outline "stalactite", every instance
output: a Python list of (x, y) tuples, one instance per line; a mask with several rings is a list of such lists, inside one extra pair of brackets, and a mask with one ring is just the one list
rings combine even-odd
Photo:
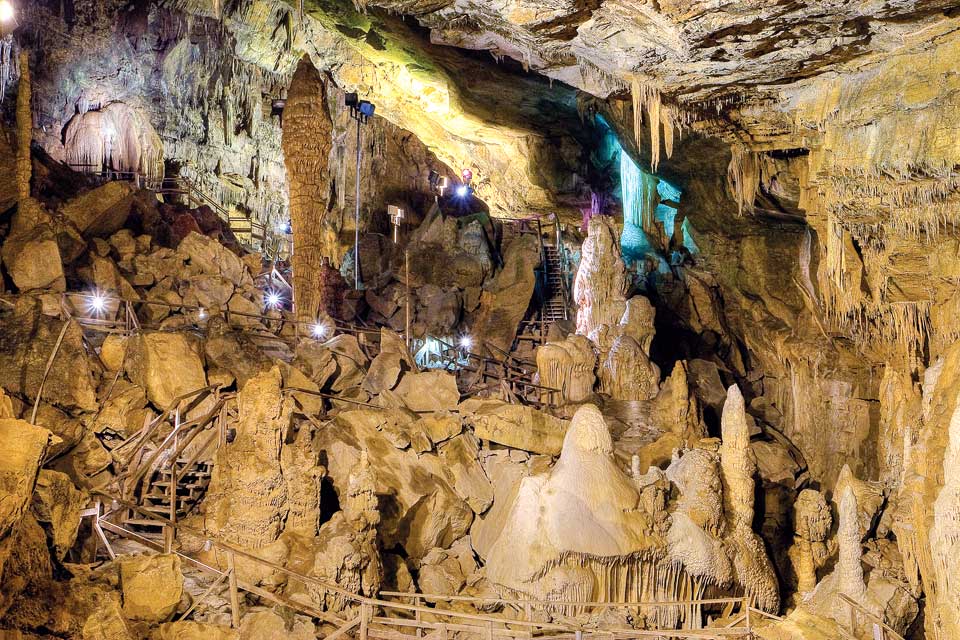
[(727, 182), (730, 192), (738, 206), (738, 215), (742, 216), (745, 212), (749, 214), (753, 214), (754, 202), (760, 181), (760, 165), (758, 156), (745, 145), (741, 144), (734, 144), (731, 149), (731, 158), (727, 172)]

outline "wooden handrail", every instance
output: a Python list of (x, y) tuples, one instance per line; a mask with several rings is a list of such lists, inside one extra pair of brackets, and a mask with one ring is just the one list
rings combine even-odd
[(868, 610), (862, 605), (843, 593), (838, 592), (837, 595), (840, 599), (859, 612), (869, 618), (875, 623), (881, 626), (887, 632), (893, 635), (895, 640), (906, 640), (896, 630), (891, 627), (880, 617)]

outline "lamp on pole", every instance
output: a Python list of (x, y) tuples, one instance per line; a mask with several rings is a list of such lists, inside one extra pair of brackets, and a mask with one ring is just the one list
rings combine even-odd
[(357, 123), (356, 158), (355, 222), (355, 236), (354, 259), (355, 287), (358, 291), (361, 285), (359, 243), (360, 233), (360, 178), (362, 150), (361, 145), (361, 134), (362, 126), (374, 115), (375, 107), (371, 102), (360, 100), (357, 93), (346, 93), (345, 98), (345, 105), (350, 108), (351, 116)]

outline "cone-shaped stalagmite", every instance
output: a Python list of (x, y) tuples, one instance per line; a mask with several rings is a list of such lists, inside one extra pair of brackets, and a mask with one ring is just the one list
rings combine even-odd
[(298, 320), (315, 322), (322, 302), (320, 280), (322, 259), (325, 247), (324, 221), (329, 207), (330, 185), (329, 155), (332, 142), (333, 124), (326, 105), (326, 86), (319, 72), (306, 56), (300, 61), (291, 83), (284, 112), (282, 143), (287, 171), (291, 222), (294, 238), (293, 271), (295, 304)]

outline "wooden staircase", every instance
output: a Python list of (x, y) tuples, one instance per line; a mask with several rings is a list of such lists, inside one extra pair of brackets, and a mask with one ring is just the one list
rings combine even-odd
[(543, 245), (545, 284), (545, 299), (540, 313), (541, 319), (546, 322), (567, 321), (570, 317), (568, 283), (559, 248), (548, 243)]
[[(159, 468), (148, 478), (144, 478), (142, 485), (142, 492), (138, 497), (139, 506), (142, 510), (167, 518), (179, 520), (189, 515), (204, 497), (211, 480), (213, 466), (210, 461), (196, 462), (181, 458), (172, 466)], [(123, 523), (144, 535), (162, 536), (163, 522), (147, 518), (142, 514), (127, 510), (121, 519)], [(174, 468), (179, 481), (176, 483), (175, 500), (171, 499), (171, 486)]]

